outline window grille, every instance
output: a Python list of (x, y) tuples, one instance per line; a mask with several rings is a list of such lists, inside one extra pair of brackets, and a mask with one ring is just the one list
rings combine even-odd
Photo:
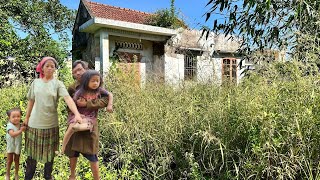
[(196, 56), (195, 56), (191, 54), (185, 54), (184, 59), (184, 76), (185, 80), (194, 80), (196, 79), (197, 69), (197, 65)]
[(121, 41), (116, 41), (115, 43), (116, 47), (120, 48), (129, 49), (133, 49), (142, 50), (143, 48), (143, 47), (142, 43), (125, 42)]

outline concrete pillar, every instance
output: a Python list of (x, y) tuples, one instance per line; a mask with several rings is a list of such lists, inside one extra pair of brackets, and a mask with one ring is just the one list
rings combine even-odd
[(177, 54), (176, 57), (171, 57), (166, 54), (164, 55), (165, 57), (164, 59), (165, 63), (164, 68), (165, 82), (170, 85), (179, 85), (183, 82), (184, 78), (184, 55), (180, 54)]
[(106, 32), (105, 31), (101, 31), (100, 34), (100, 72), (105, 78), (108, 73), (109, 69), (109, 34)]

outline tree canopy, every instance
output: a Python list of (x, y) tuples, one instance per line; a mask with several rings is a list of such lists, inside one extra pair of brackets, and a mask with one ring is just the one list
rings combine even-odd
[(187, 28), (187, 26), (185, 22), (183, 20), (179, 19), (179, 17), (174, 4), (175, 2), (175, 0), (171, 0), (170, 7), (170, 9), (164, 8), (166, 9), (161, 9), (157, 11), (149, 18), (148, 23), (150, 25), (168, 28), (174, 29), (181, 28), (179, 27)]
[(286, 49), (295, 55), (298, 55), (301, 60), (306, 57), (303, 53), (310, 53), (314, 55), (320, 52), (318, 47), (320, 40), (320, 23), (319, 19), (320, 5), (320, 1), (316, 0), (305, 0), (299, 1), (293, 0), (283, 0), (279, 1), (269, 0), (264, 1), (244, 0), (216, 0), (218, 1), (209, 0), (207, 4), (211, 9), (206, 13), (206, 20), (216, 17), (222, 17), (222, 19), (215, 19), (212, 28), (204, 28), (204, 32), (209, 33), (207, 32), (213, 31), (217, 33), (223, 33), (226, 35), (234, 35), (242, 38), (242, 50), (246, 52), (251, 52), (257, 49), (275, 48), (282, 49)]
[[(53, 56), (61, 63), (67, 56), (67, 44), (69, 40), (67, 34), (72, 26), (75, 12), (61, 4), (59, 0), (27, 0), (23, 1), (17, 0), (0, 0), (0, 62), (1, 71), (2, 70), (10, 68), (12, 71), (17, 68), (21, 70), (24, 75), (30, 74), (41, 57), (46, 56)], [(8, 74), (7, 69), (6, 72), (0, 72), (0, 80), (4, 80)], [(14, 57), (15, 68), (12, 63), (8, 63), (8, 57)], [(22, 38), (20, 34), (24, 34)]]

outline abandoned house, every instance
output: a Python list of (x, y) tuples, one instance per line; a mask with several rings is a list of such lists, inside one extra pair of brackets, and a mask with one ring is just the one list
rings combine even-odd
[(81, 59), (87, 61), (90, 67), (98, 70), (105, 75), (108, 73), (111, 63), (115, 62), (117, 66), (124, 67), (128, 65), (135, 67), (135, 78), (142, 84), (150, 81), (163, 82), (170, 84), (178, 84), (185, 81), (210, 82), (220, 83), (225, 80), (232, 80), (239, 83), (241, 71), (238, 65), (240, 60), (236, 53), (240, 43), (222, 35), (216, 36), (213, 34), (209, 34), (208, 38), (201, 38), (201, 30), (190, 30), (181, 28), (177, 29), (172, 29), (148, 25), (148, 19), (152, 14), (129, 9), (111, 6), (85, 0), (81, 0), (79, 6), (75, 23), (73, 28), (72, 51), (73, 59)]

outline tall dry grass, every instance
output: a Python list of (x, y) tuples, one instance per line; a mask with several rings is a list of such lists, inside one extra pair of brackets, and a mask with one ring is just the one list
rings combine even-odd
[[(220, 86), (211, 84), (182, 85), (179, 89), (161, 84), (147, 83), (144, 88), (138, 87), (134, 79), (116, 74), (106, 80), (107, 88), (114, 93), (114, 114), (107, 114), (105, 110), (101, 111), (99, 116), (100, 138), (100, 164), (101, 174), (104, 179), (318, 179), (320, 135), (319, 131), (320, 123), (320, 106), (319, 75), (306, 75), (296, 63), (277, 63), (270, 66), (268, 73), (260, 74), (252, 73), (237, 86), (230, 84)], [(1, 152), (5, 151), (4, 127), (6, 123), (5, 110), (14, 105), (21, 102), (25, 106), (26, 86), (20, 86), (0, 89), (1, 101), (1, 144), (0, 148)], [(55, 160), (54, 174), (56, 179), (64, 179), (69, 176), (68, 159), (64, 156), (58, 156)], [(79, 179), (91, 179), (90, 167), (84, 158), (80, 158), (77, 170)], [(62, 102), (59, 106), (61, 126), (61, 139), (65, 129), (65, 123), (66, 117), (65, 106)], [(42, 171), (41, 166), (36, 175), (36, 179), (42, 178)], [(4, 168), (0, 168), (0, 176), (4, 176)], [(0, 167), (4, 167), (6, 161), (2, 160)], [(26, 159), (23, 153), (21, 164)], [(24, 171), (22, 166), (20, 174)]]

